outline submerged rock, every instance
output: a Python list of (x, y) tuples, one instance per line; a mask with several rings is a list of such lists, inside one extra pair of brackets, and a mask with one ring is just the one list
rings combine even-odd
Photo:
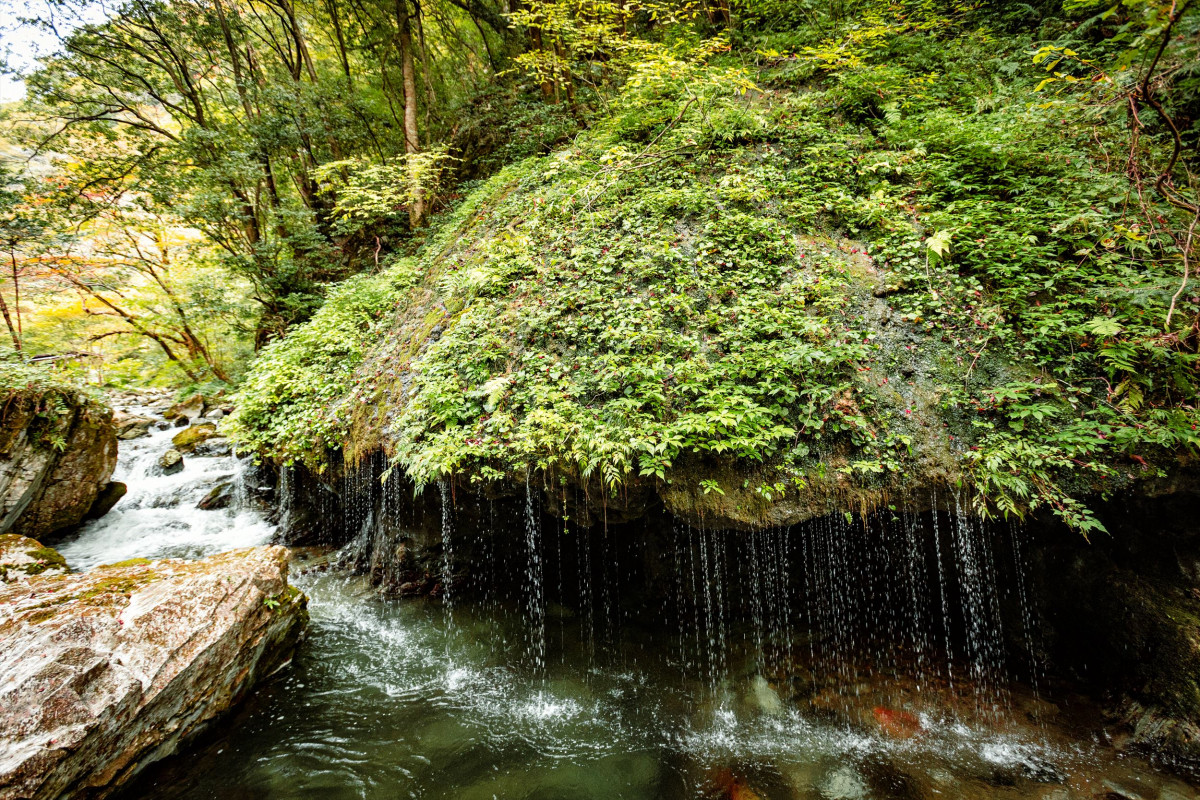
[(86, 574), (42, 575), (0, 589), (0, 744), (0, 798), (107, 797), (147, 765), (168, 756), (246, 696), (253, 684), (287, 664), (306, 623), (306, 597), (287, 583), (288, 552), (283, 547), (259, 547), (196, 560), (135, 561), (99, 568)]
[(12, 534), (0, 535), (0, 584), (23, 582), (34, 576), (41, 575), (59, 575), (68, 573), (68, 567), (64, 558), (54, 549), (45, 547), (39, 542), (30, 538)]
[(76, 526), (87, 517), (103, 488), (108, 484), (116, 464), (117, 442), (111, 410), (77, 390), (60, 387), (41, 391), (24, 391), (13, 394), (0, 407), (0, 534), (13, 533), (41, 540)]
[(868, 795), (868, 789), (862, 778), (855, 769), (849, 766), (842, 766), (832, 772), (820, 783), (819, 788), (822, 797), (828, 800), (864, 800)]
[(762, 675), (756, 675), (749, 682), (741, 698), (743, 708), (752, 715), (778, 716), (782, 714), (784, 710), (783, 703), (776, 691)]

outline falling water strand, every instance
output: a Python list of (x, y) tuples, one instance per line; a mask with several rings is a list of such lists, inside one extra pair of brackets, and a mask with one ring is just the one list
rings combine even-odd
[(995, 670), (1000, 656), (994, 644), (999, 634), (998, 620), (993, 619), (992, 606), (988, 593), (995, 586), (990, 586), (981, 550), (985, 544), (977, 534), (972, 520), (963, 514), (962, 494), (955, 493), (955, 516), (953, 529), (968, 649), (970, 671), (975, 684), (975, 695), (982, 711), (995, 711), (997, 706), (995, 691)]
[(715, 621), (712, 557), (709, 551), (707, 532), (702, 524), (699, 537), (701, 557), (701, 587), (704, 594), (704, 611), (706, 638), (705, 658), (710, 688), (715, 692), (719, 682), (719, 676), (717, 670), (717, 633)]
[[(557, 591), (555, 602), (562, 603), (565, 597), (564, 592), (564, 576), (563, 543), (567, 533), (567, 522), (564, 518), (560, 523), (562, 527), (555, 538), (556, 551)], [(559, 615), (559, 643), (560, 659), (562, 663), (566, 664), (566, 615)], [(566, 505), (564, 497), (564, 510)]]
[(747, 569), (749, 573), (751, 610), (756, 663), (757, 669), (761, 672), (764, 666), (764, 655), (762, 583), (762, 570), (760, 565), (757, 541), (758, 537), (758, 531), (751, 531), (748, 537), (749, 557), (747, 561)]
[(700, 583), (703, 578), (700, 572), (698, 551), (699, 545), (694, 530), (689, 526), (687, 539), (688, 543), (689, 567), (689, 573), (691, 580), (691, 602), (693, 622), (692, 628), (695, 636), (695, 655), (693, 660), (698, 676), (703, 669), (702, 657), (704, 652), (701, 620)]
[(718, 529), (714, 528), (711, 530), (714, 573), (714, 603), (716, 614), (716, 637), (717, 645), (715, 653), (718, 659), (717, 668), (718, 675), (723, 675), (726, 670), (726, 657), (728, 650), (726, 615), (726, 589), (725, 548), (724, 538)]
[(953, 662), (953, 650), (951, 638), (951, 626), (946, 569), (942, 551), (937, 504), (936, 488), (933, 492), (932, 534), (935, 545), (935, 556), (938, 568), (940, 604), (941, 608), (945, 648), (945, 662), (948, 686), (953, 693), (954, 687)]
[(545, 609), (541, 547), (540, 520), (535, 508), (531, 486), (527, 474), (526, 481), (526, 495), (525, 516), (526, 542), (528, 554), (526, 581), (525, 603), (528, 629), (528, 655), (538, 673), (543, 673), (545, 666), (546, 643), (545, 638)]
[(683, 544), (684, 538), (681, 534), (679, 521), (676, 517), (672, 522), (671, 533), (672, 548), (674, 559), (674, 579), (675, 597), (674, 608), (678, 633), (679, 659), (681, 666), (681, 676), (685, 683), (688, 670), (688, 635), (686, 621), (686, 616), (684, 612), (686, 602), (684, 580)]
[(814, 692), (816, 688), (817, 661), (816, 652), (817, 621), (814, 611), (819, 594), (809, 588), (809, 576), (816, 572), (810, 553), (810, 542), (812, 538), (812, 527), (808, 526), (802, 529), (801, 576), (804, 580), (805, 595), (804, 611), (808, 634), (810, 669)]
[(289, 528), (293, 509), (292, 472), (293, 468), (289, 465), (285, 465), (280, 468), (278, 490), (280, 511), (278, 527), (280, 531), (287, 532)]
[(596, 646), (595, 629), (595, 604), (592, 574), (591, 545), (591, 536), (587, 530), (581, 529), (579, 533), (578, 553), (577, 557), (579, 562), (580, 602), (582, 609), (585, 629), (584, 644), (588, 661), (589, 672), (595, 665)]
[[(1041, 700), (1039, 682), (1041, 667), (1037, 656), (1038, 649), (1034, 639), (1035, 626), (1032, 606), (1030, 602), (1026, 577), (1027, 564), (1023, 552), (1023, 527), (1010, 520), (1009, 529), (1012, 545), (1015, 580), (1017, 588), (1024, 642), (1030, 663), (1030, 683), (1035, 699)], [(1040, 728), (1045, 729), (1045, 721), (1035, 708), (1034, 718)]]
[(790, 581), (789, 559), (791, 558), (792, 530), (790, 526), (785, 528), (781, 528), (778, 543), (780, 572), (779, 579), (781, 590), (782, 622), (782, 632), (783, 640), (786, 644), (786, 651), (780, 655), (786, 657), (785, 669), (790, 673), (794, 660), (794, 637), (792, 633), (792, 591)]
[(927, 627), (925, 623), (923, 598), (920, 591), (926, 584), (922, 555), (916, 522), (916, 519), (905, 513), (901, 519), (907, 554), (907, 575), (909, 591), (909, 621), (915, 660), (917, 688), (921, 690), (925, 681), (926, 644), (924, 634)]
[(453, 596), (452, 592), (453, 574), (453, 561), (452, 538), (453, 529), (452, 508), (449, 483), (444, 479), (440, 484), (442, 507), (441, 534), (442, 538), (442, 572), (441, 576), (443, 605), (448, 632), (453, 630)]

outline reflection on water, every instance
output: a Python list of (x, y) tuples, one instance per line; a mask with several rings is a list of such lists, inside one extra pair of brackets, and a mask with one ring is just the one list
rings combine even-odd
[[(909, 684), (863, 686), (857, 697), (838, 693), (839, 703), (779, 701), (772, 685), (750, 675), (724, 681), (713, 696), (705, 682), (688, 682), (655, 637), (632, 632), (622, 650), (609, 653), (604, 667), (590, 662), (569, 621), (550, 642), (544, 674), (527, 667), (520, 610), (494, 618), (463, 603), (457, 607), (451, 636), (438, 603), (384, 600), (362, 582), (339, 574), (314, 572), (296, 579), (311, 598), (312, 629), (291, 671), (263, 690), (228, 733), (190, 757), (146, 775), (134, 796), (197, 798), (479, 798), (637, 798), (908, 798), (971, 797), (1087, 798), (1113, 796), (1179, 798), (1194, 797), (1188, 786), (1156, 772), (1138, 759), (1123, 758), (1064, 719), (1051, 725), (1017, 724), (1019, 708), (1007, 722), (964, 723), (953, 697), (921, 694), (923, 709), (914, 704)], [(1054, 706), (1016, 693), (1014, 703)]]

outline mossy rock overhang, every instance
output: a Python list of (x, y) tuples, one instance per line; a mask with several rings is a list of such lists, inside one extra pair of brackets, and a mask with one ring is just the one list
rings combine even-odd
[[(824, 419), (813, 420), (820, 429), (834, 416), (838, 430), (788, 454), (788, 460), (733, 457), (720, 448), (681, 452), (660, 475), (638, 475), (636, 467), (620, 476), (620, 490), (604, 492), (596, 475), (583, 476), (578, 465), (561, 463), (555, 444), (568, 445), (567, 437), (530, 456), (528, 469), (501, 464), (493, 471), (485, 460), (443, 475), (469, 488), (482, 478), (484, 494), (519, 491), (528, 473), (552, 495), (552, 483), (588, 488), (588, 498), (575, 512), (597, 519), (604, 512), (635, 518), (656, 497), (672, 514), (693, 522), (738, 529), (790, 524), (844, 510), (866, 513), (888, 505), (916, 510), (954, 508), (954, 494), (965, 480), (962, 458), (974, 436), (967, 416), (947, 407), (948, 384), (963, 361), (949, 341), (899, 317), (886, 299), (895, 289), (861, 242), (833, 232), (815, 234), (789, 230), (785, 237), (794, 251), (766, 292), (778, 303), (791, 291), (799, 292), (805, 320), (815, 321), (817, 343), (850, 334), (855, 351), (825, 383), (806, 387), (798, 375), (780, 375), (797, 389), (814, 388), (825, 400)], [(427, 277), (411, 304), (402, 304), (389, 330), (367, 355), (352, 395), (342, 405), (354, 421), (344, 454), (353, 461), (378, 449), (403, 468), (412, 440), (396, 434), (413, 398), (420, 398), (422, 375), (443, 340), (449, 342), (461, 326), (479, 326), (470, 316), (478, 297), (462, 298), (438, 291)], [(506, 363), (470, 384), (456, 386), (460, 398), (502, 392), (515, 363), (576, 351), (581, 354), (574, 371), (590, 370), (626, 354), (551, 334), (540, 342), (537, 327), (512, 320), (513, 306), (524, 302), (516, 287), (494, 317), (498, 330), (476, 330), (480, 338), (503, 335)], [(976, 383), (1038, 377), (997, 355), (985, 353), (972, 364)], [(686, 255), (694, 257), (703, 224), (682, 217), (663, 224), (682, 240), (692, 240)], [(489, 418), (500, 406), (495, 397), (487, 397), (464, 428)], [(837, 320), (822, 318), (810, 304), (828, 300), (840, 307)], [(469, 268), (455, 255), (448, 255), (436, 265), (457, 273)], [(876, 462), (884, 451), (904, 469), (878, 470)], [(644, 278), (638, 292), (648, 302), (654, 295), (654, 278)], [(812, 328), (794, 337), (797, 350), (812, 346)], [(501, 232), (469, 246), (485, 250)], [(663, 327), (678, 335), (687, 322)], [(515, 185), (500, 192), (502, 196), (520, 191)], [(580, 271), (605, 270), (598, 262)], [(891, 438), (885, 447), (872, 446), (882, 438)], [(775, 377), (765, 372), (752, 377), (769, 380)], [(662, 416), (678, 416), (679, 408)]]
[[(661, 117), (618, 115), (554, 154), (508, 167), (439, 221), (420, 252), (337, 288), (316, 318), (265, 352), (249, 375), (228, 431), (245, 450), (321, 471), (331, 448), (353, 462), (382, 452), (397, 473), (420, 488), (446, 479), (520, 492), (527, 478), (547, 487), (575, 486), (607, 509), (625, 497), (649, 493), (678, 515), (730, 528), (785, 524), (837, 510), (947, 507), (951, 494), (998, 513), (1050, 509), (1086, 531), (1088, 498), (1150, 489), (1191, 461), (1196, 413), (1185, 401), (1157, 400), (1113, 413), (1112, 378), (1095, 352), (1132, 323), (1084, 324), (1108, 319), (1125, 295), (1101, 291), (1125, 278), (1102, 274), (1055, 286), (1060, 296), (1072, 298), (1072, 322), (1050, 336), (1040, 294), (996, 267), (994, 253), (1048, 238), (1042, 287), (1078, 260), (1078, 241), (1052, 215), (1031, 189), (1019, 196), (1012, 183), (1030, 173), (1052, 181), (1058, 160), (1013, 155), (1000, 191), (983, 186), (965, 200), (987, 223), (995, 243), (964, 242), (950, 254), (928, 243), (945, 219), (928, 208), (953, 188), (939, 170), (946, 159), (972, 157), (960, 142), (908, 141), (845, 122), (820, 94), (771, 89), (736, 99), (713, 96), (702, 105), (663, 97)], [(1052, 149), (1061, 134), (1036, 128), (1038, 109), (1008, 112)], [(738, 135), (695, 143), (721, 117), (746, 120)]]

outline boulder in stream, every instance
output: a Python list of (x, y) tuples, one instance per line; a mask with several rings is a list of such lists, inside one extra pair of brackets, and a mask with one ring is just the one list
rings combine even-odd
[(182, 453), (190, 453), (200, 444), (218, 435), (215, 424), (209, 423), (201, 423), (191, 425), (175, 435), (172, 440), (175, 449)]
[(165, 452), (158, 459), (157, 466), (161, 474), (166, 475), (176, 474), (182, 470), (184, 466), (183, 457), (179, 451), (173, 449)]
[(0, 769), (0, 799), (76, 797), (103, 798), (115, 793), (147, 765), (170, 755), (245, 697), (253, 685), (287, 664), (307, 620), (305, 595), (287, 584), (288, 551), (281, 547), (256, 547), (198, 560), (133, 561), (99, 568), (84, 574), (36, 575), (18, 584), (0, 585)]
[(186, 419), (189, 423), (198, 418), (203, 416), (207, 405), (205, 397), (199, 394), (195, 394), (183, 401), (172, 406), (162, 415), (166, 418), (176, 420), (177, 425), (179, 419)]
[(205, 497), (199, 501), (196, 508), (202, 510), (214, 510), (228, 508), (231, 504), (233, 500), (233, 484), (229, 481), (225, 481), (220, 483), (207, 493)]
[(125, 414), (118, 414), (115, 418), (116, 435), (119, 440), (130, 440), (146, 436), (155, 422), (152, 418)]
[(11, 390), (0, 405), (0, 534), (13, 533), (41, 540), (73, 528), (87, 517), (102, 490), (108, 485), (117, 460), (117, 442), (111, 410), (84, 392), (67, 385), (35, 385)]

